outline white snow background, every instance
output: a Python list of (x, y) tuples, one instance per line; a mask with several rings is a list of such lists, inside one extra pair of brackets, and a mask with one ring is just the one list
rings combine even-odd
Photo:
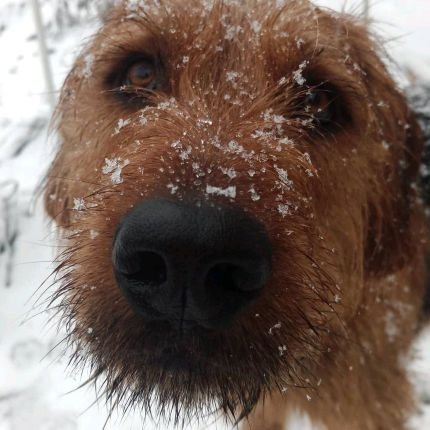
[[(93, 389), (82, 389), (67, 395), (85, 379), (83, 375), (68, 375), (66, 368), (67, 358), (57, 361), (58, 352), (49, 352), (62, 336), (55, 331), (55, 324), (47, 325), (47, 314), (40, 315), (25, 321), (34, 300), (31, 296), (51, 271), (55, 246), (55, 237), (37, 198), (37, 186), (51, 159), (55, 148), (55, 139), (48, 139), (47, 128), (51, 112), (46, 96), (30, 0), (0, 0), (0, 430), (102, 430), (108, 414), (103, 402), (91, 407), (96, 397)], [(411, 69), (422, 79), (430, 81), (430, 0), (375, 0), (372, 6), (372, 17), (377, 19), (376, 29), (392, 41), (386, 46), (402, 69)], [(42, 0), (43, 12), (47, 29), (49, 50), (55, 77), (55, 87), (59, 89), (80, 45), (97, 27), (97, 21), (83, 12), (78, 22), (62, 22), (55, 12), (61, 2), (57, 0)], [(418, 430), (430, 429), (430, 330), (426, 331), (418, 340), (412, 354), (411, 374), (421, 401), (420, 413), (411, 420), (411, 428)], [(125, 420), (115, 414), (105, 429), (144, 429), (166, 428), (147, 423), (143, 426), (140, 416), (127, 416)], [(297, 416), (292, 419), (290, 430), (303, 430), (312, 428), (305, 418)], [(344, 7), (344, 0), (322, 0), (318, 3), (338, 9)], [(193, 429), (224, 429), (222, 422), (216, 423), (197, 426)], [(400, 73), (400, 82), (407, 82)]]

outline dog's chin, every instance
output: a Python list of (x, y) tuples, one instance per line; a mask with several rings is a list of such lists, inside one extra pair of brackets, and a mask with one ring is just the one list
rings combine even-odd
[(188, 375), (205, 374), (214, 373), (215, 370), (228, 372), (230, 369), (225, 367), (225, 363), (221, 363), (222, 349), (225, 344), (224, 333), (208, 329), (195, 322), (183, 321), (182, 322), (173, 324), (170, 322), (154, 322), (147, 324), (145, 340), (142, 346), (142, 352), (149, 367), (154, 370), (169, 372), (172, 376), (176, 374), (183, 376)]
[(194, 333), (189, 333), (182, 338), (170, 343), (167, 343), (161, 340), (153, 350), (147, 350), (147, 362), (149, 367), (155, 370), (167, 371), (172, 374), (188, 374), (207, 371), (209, 367), (215, 365), (214, 358), (206, 348), (200, 346), (197, 350), (190, 345), (196, 341), (197, 335)]
[(107, 382), (107, 391), (112, 393), (112, 397), (127, 399), (129, 403), (139, 408), (143, 405), (155, 416), (163, 417), (170, 410), (176, 411), (181, 418), (196, 417), (221, 411), (235, 421), (245, 411), (250, 410), (256, 404), (261, 393), (266, 390), (269, 376), (274, 372), (261, 361), (250, 362), (250, 356), (244, 356), (243, 350), (249, 349), (249, 343), (239, 338), (230, 339), (231, 332), (218, 332), (194, 325), (182, 326), (180, 331), (165, 322), (153, 322), (145, 326), (145, 335), (125, 345), (112, 356), (112, 349), (101, 350), (96, 347), (101, 345), (94, 343), (93, 356), (101, 365), (101, 377)]

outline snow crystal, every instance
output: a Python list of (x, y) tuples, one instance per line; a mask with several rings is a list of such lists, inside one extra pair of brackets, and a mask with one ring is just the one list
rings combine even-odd
[(141, 114), (139, 117), (139, 121), (140, 125), (145, 126), (143, 125), (147, 125), (148, 121), (149, 120), (145, 117), (145, 113), (143, 110)]
[[(302, 158), (311, 166), (312, 166), (312, 162), (309, 153), (308, 154), (307, 152), (303, 154)], [(306, 170), (305, 168), (305, 172), (309, 177), (313, 177), (314, 176), (314, 172), (309, 168), (307, 168)]]
[(237, 174), (234, 168), (227, 168), (219, 167), (223, 174), (227, 175), (230, 179), (233, 179), (237, 177)]
[(116, 185), (122, 183), (123, 181), (122, 176), (121, 178), (122, 169), (129, 164), (129, 163), (128, 159), (121, 163), (121, 159), (119, 158), (116, 158), (112, 159), (105, 159), (105, 164), (102, 169), (103, 174), (111, 174), (111, 180), (114, 185)]
[(269, 130), (264, 130), (256, 129), (251, 135), (252, 138), (256, 139), (260, 139), (264, 141), (267, 141), (273, 139), (274, 135), (273, 130), (267, 131)]
[(171, 97), (169, 100), (161, 102), (157, 105), (158, 109), (163, 110), (171, 109), (177, 107), (177, 103), (175, 98)]
[(178, 190), (179, 187), (171, 183), (167, 185), (167, 187), (170, 191), (172, 195), (176, 194)]
[(279, 205), (278, 206), (278, 212), (284, 217), (290, 214), (290, 206), (287, 204), (281, 204)]
[(287, 137), (286, 137), (279, 139), (279, 141), (278, 142), (283, 145), (293, 145), (294, 143), (295, 142), (291, 139)]
[(207, 118), (200, 118), (196, 120), (197, 124), (200, 128), (205, 128), (213, 124), (213, 121), (211, 119)]
[(306, 80), (303, 76), (303, 72), (307, 65), (308, 65), (308, 61), (306, 60), (300, 64), (298, 69), (297, 70), (293, 72), (293, 79), (297, 84), (301, 86), (305, 84)]
[(227, 81), (232, 82), (236, 81), (240, 76), (240, 74), (238, 72), (234, 71), (227, 71), (226, 73), (226, 77)]
[(430, 167), (425, 164), (421, 164), (419, 169), (420, 173), (421, 176), (424, 177), (430, 176)]
[(225, 152), (230, 153), (236, 154), (240, 156), (244, 159), (250, 160), (249, 159), (254, 155), (254, 151), (246, 151), (243, 146), (238, 143), (237, 141), (233, 140), (232, 140), (225, 146), (221, 144), (218, 137), (216, 137), (209, 140), (209, 143), (219, 149)]
[(281, 124), (285, 122), (286, 121), (283, 115), (274, 114), (273, 111), (273, 109), (268, 109), (262, 113), (262, 118), (263, 116), (264, 121), (268, 122), (272, 122), (276, 124)]
[(287, 349), (286, 345), (281, 345), (283, 346), (278, 346), (278, 348), (280, 356), (283, 356), (284, 354), (287, 350)]
[(179, 153), (179, 158), (183, 161), (188, 160), (190, 155), (192, 151), (192, 147), (190, 146), (188, 146), (188, 147)]
[(389, 150), (389, 149), (391, 145), (391, 144), (384, 140), (383, 142), (382, 140), (382, 145), (385, 150)]
[(125, 119), (127, 120), (121, 119), (119, 119), (117, 125), (115, 129), (114, 134), (115, 135), (119, 134), (122, 129), (131, 123), (131, 119)]
[(285, 118), (281, 115), (273, 115), (272, 117), (272, 121), (276, 124), (281, 124), (285, 122)]
[(234, 186), (230, 186), (226, 188), (222, 188), (209, 185), (207, 185), (206, 188), (206, 192), (207, 194), (211, 194), (228, 197), (234, 199), (236, 196), (236, 187)]
[(277, 330), (281, 329), (282, 325), (281, 321), (280, 323), (279, 321), (278, 323), (271, 327), (268, 332), (271, 335), (273, 335), (273, 331), (276, 330)]
[(228, 143), (228, 147), (231, 152), (239, 153), (244, 151), (243, 145), (242, 147), (237, 141), (232, 140)]
[(287, 188), (291, 188), (293, 184), (293, 182), (289, 179), (287, 170), (275, 166), (275, 169), (282, 184), (286, 186)]
[(302, 157), (308, 164), (312, 165), (312, 160), (311, 162), (310, 154), (308, 152), (304, 152), (306, 153), (303, 153)]
[(86, 210), (86, 206), (85, 202), (83, 198), (74, 198), (74, 205), (73, 209), (77, 211), (81, 211)]
[[(193, 162), (192, 165), (193, 171), (196, 177), (198, 178), (206, 176), (206, 174), (202, 168), (197, 162)], [(211, 168), (207, 169), (207, 173), (211, 173)]]
[(251, 195), (251, 199), (254, 201), (258, 201), (262, 198), (261, 197), (256, 191), (253, 184), (249, 190), (249, 191)]

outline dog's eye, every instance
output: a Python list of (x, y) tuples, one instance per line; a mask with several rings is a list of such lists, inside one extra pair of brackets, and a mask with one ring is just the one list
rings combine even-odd
[(138, 89), (155, 90), (157, 87), (158, 82), (157, 75), (157, 70), (155, 65), (151, 61), (145, 60), (141, 60), (134, 63), (127, 69), (124, 81), (122, 86), (129, 87)]
[(319, 125), (327, 125), (336, 120), (338, 108), (336, 93), (332, 89), (321, 87), (323, 88), (314, 88), (307, 91), (303, 101), (304, 111)]

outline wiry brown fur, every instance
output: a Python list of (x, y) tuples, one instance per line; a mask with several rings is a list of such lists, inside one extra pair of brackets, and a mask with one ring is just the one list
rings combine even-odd
[[(89, 363), (113, 405), (154, 410), (176, 421), (219, 409), (236, 418), (250, 414), (242, 426), (257, 430), (280, 428), (289, 408), (300, 408), (331, 430), (402, 430), (415, 405), (402, 361), (417, 330), (424, 289), (425, 226), (416, 187), (422, 142), (417, 124), (379, 57), (383, 54), (358, 18), (317, 8), (306, 1), (288, 1), (280, 8), (272, 1), (247, 1), (151, 0), (142, 10), (120, 5), (112, 13), (76, 63), (65, 83), (58, 111), (58, 130), (63, 142), (46, 182), (47, 211), (67, 233), (68, 247), (61, 257), (54, 300), (58, 300), (67, 320), (70, 344), (75, 348), (74, 363)], [(117, 287), (111, 267), (111, 242), (120, 219), (138, 202), (150, 196), (166, 196), (178, 199), (228, 201), (227, 197), (208, 195), (207, 186), (236, 187), (236, 198), (230, 200), (263, 221), (274, 244), (273, 275), (260, 300), (245, 310), (229, 330), (200, 334), (182, 340), (166, 326), (159, 329), (174, 351), (196, 364), (192, 371), (166, 372), (160, 364), (159, 333), (133, 312)], [(165, 76), (164, 91), (147, 96), (152, 102), (146, 107), (123, 102), (107, 85), (110, 75), (118, 69), (128, 54), (141, 52), (161, 58)], [(299, 101), (309, 85), (327, 81), (337, 88), (349, 117), (339, 128), (326, 133), (311, 125)], [(112, 181), (111, 172), (102, 169), (107, 159), (117, 161), (120, 180)], [(296, 72), (302, 68), (306, 84)], [(75, 198), (83, 198), (82, 204), (74, 205)]]

